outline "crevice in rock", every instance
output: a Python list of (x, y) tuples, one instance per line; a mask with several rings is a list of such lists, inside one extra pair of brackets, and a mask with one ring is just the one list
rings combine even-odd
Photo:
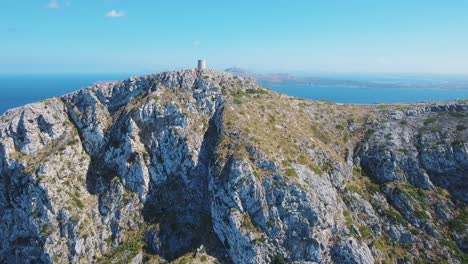
[(220, 248), (221, 243), (213, 229), (211, 220), (210, 197), (208, 189), (209, 176), (214, 166), (215, 150), (220, 133), (220, 118), (224, 112), (223, 104), (218, 104), (215, 112), (210, 120), (208, 129), (205, 133), (199, 156), (197, 166), (190, 171), (189, 182), (184, 181), (182, 175), (173, 174), (167, 176), (168, 180), (156, 188), (154, 183), (150, 183), (150, 190), (143, 211), (144, 219), (149, 224), (159, 226), (147, 232), (146, 237), (147, 247), (151, 253), (160, 255), (168, 260), (173, 260), (187, 253), (197, 250), (202, 244), (209, 255), (213, 256), (226, 263), (231, 262), (227, 259), (225, 250)]
[(43, 133), (45, 133), (50, 137), (52, 138), (54, 135), (52, 127), (52, 124), (49, 124), (45, 119), (43, 115), (39, 115), (39, 117), (37, 117), (36, 121), (38, 125), (39, 130)]
[(72, 106), (68, 104), (64, 98), (62, 97), (60, 97), (61, 100), (65, 107), (63, 110), (69, 121), (74, 127), (76, 130), (78, 134), (80, 140), (80, 144), (81, 144), (84, 151), (89, 155), (89, 154), (87, 151), (87, 149), (84, 144), (84, 138), (82, 134), (82, 132), (79, 128), (79, 127), (71, 116), (70, 111), (72, 111)]
[[(3, 238), (0, 242), (0, 263), (19, 263), (26, 258), (33, 263), (46, 263), (50, 262), (50, 255), (44, 250), (45, 238), (41, 233), (40, 224), (47, 221), (47, 216), (46, 212), (49, 198), (46, 193), (29, 174), (24, 173), (22, 165), (15, 168), (2, 171), (2, 177), (0, 177), (0, 191), (4, 192), (0, 197), (0, 221), (7, 224), (0, 227), (6, 227), (6, 229), (0, 229)], [(32, 205), (35, 200), (38, 205), (35, 209)], [(35, 220), (27, 216), (31, 215), (36, 215)]]

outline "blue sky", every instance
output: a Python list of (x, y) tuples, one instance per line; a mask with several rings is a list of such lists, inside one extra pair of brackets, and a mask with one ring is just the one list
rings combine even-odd
[(468, 0), (427, 0), (423, 1), (393, 0), (239, 0), (233, 1), (127, 0), (0, 0), (0, 73), (54, 73), (147, 72), (194, 67), (199, 56), (205, 58), (211, 68), (223, 69), (232, 65), (258, 71), (394, 73), (441, 73), (468, 74)]

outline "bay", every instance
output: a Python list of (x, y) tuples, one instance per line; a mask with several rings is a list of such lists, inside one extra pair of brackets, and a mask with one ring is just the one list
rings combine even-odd
[(461, 100), (468, 99), (468, 89), (443, 89), (421, 88), (371, 88), (341, 87), (328, 86), (324, 87), (308, 86), (270, 86), (269, 88), (275, 91), (286, 94), (307, 99), (332, 101), (339, 103), (362, 104), (385, 103), (403, 103), (426, 102), (438, 101)]

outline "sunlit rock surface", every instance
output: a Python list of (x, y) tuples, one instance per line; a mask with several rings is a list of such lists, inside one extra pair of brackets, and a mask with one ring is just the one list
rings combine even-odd
[(395, 105), (346, 105), (288, 97), (260, 87), (253, 81), (222, 72), (186, 70), (136, 77), (124, 81), (98, 84), (70, 94), (7, 111), (0, 119), (0, 263), (167, 263), (410, 263), (466, 263), (468, 259), (468, 208), (468, 104), (464, 102), (430, 103)]

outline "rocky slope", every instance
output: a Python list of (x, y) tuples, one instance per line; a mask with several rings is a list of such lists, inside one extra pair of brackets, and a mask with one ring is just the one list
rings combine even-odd
[(328, 102), (303, 100), (276, 93), (260, 87), (253, 81), (221, 72), (185, 70), (138, 77), (121, 82), (103, 83), (63, 96), (7, 111), (0, 119), (0, 262), (13, 263), (274, 263), (424, 263), (428, 262), (468, 263), (468, 142), (468, 102), (401, 105), (341, 105)]

